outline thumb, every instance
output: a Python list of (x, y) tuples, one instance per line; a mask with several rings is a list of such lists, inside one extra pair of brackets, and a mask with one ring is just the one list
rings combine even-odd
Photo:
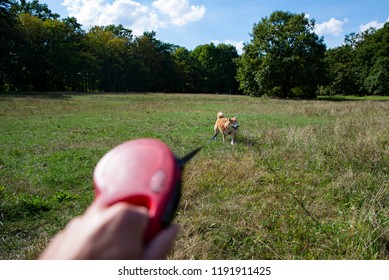
[(178, 225), (172, 225), (162, 231), (149, 243), (145, 249), (144, 256), (143, 254), (143, 259), (148, 260), (160, 260), (165, 259), (172, 248), (173, 248), (174, 242), (178, 234), (179, 229)]

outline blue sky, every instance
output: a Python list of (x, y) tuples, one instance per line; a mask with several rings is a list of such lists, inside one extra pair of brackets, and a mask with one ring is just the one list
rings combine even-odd
[(86, 30), (91, 26), (96, 25), (121, 24), (133, 30), (135, 35), (139, 35), (146, 31), (155, 30), (160, 40), (188, 48), (190, 50), (201, 44), (216, 43), (229, 43), (241, 48), (245, 42), (249, 42), (254, 23), (260, 22), (263, 17), (267, 17), (275, 10), (289, 11), (295, 13), (304, 13), (311, 19), (316, 19), (316, 33), (323, 37), (328, 48), (336, 47), (343, 43), (345, 35), (353, 32), (357, 33), (369, 27), (381, 28), (385, 22), (389, 21), (389, 0), (249, 0), (245, 1), (229, 0), (95, 0), (40, 0), (40, 3), (46, 3), (51, 10), (61, 15), (61, 19), (73, 15)]

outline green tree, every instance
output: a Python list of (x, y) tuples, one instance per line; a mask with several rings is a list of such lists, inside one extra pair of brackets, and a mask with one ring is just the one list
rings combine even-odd
[(389, 55), (389, 23), (386, 23), (383, 28), (377, 29), (371, 29), (361, 34), (362, 39), (356, 48), (356, 56), (355, 61), (358, 71), (358, 81), (363, 93), (378, 95), (389, 95), (388, 87), (389, 88), (388, 82), (389, 80), (389, 65), (388, 61)]
[(3, 1), (1, 7), (8, 11), (8, 15), (12, 15), (12, 22), (8, 19), (7, 23), (11, 22), (13, 27), (9, 32), (1, 46), (9, 48), (3, 52), (8, 59), (7, 65), (1, 76), (6, 77), (1, 84), (12, 90), (23, 90), (27, 89), (44, 90), (58, 90), (73, 89), (77, 83), (78, 75), (82, 61), (78, 59), (80, 51), (80, 44), (83, 34), (81, 27), (74, 18), (68, 18), (62, 21), (58, 20), (59, 16), (51, 12), (47, 5), (43, 5), (36, 1), (29, 3), (25, 1)]
[(197, 91), (209, 93), (236, 93), (238, 87), (235, 76), (236, 76), (236, 67), (234, 60), (239, 57), (236, 49), (233, 45), (220, 44), (216, 46), (212, 43), (198, 46), (191, 52), (191, 55), (194, 59), (194, 65), (195, 69), (193, 77), (194, 77), (194, 87)]
[(53, 91), (59, 90), (76, 89), (78, 82), (80, 70), (84, 64), (80, 57), (80, 46), (83, 35), (76, 23), (75, 19), (68, 19), (61, 21), (54, 19), (42, 19), (29, 13), (23, 13), (19, 15), (20, 25), (20, 30), (22, 39), (19, 44), (15, 49), (14, 58), (12, 62), (12, 70), (10, 74), (16, 89), (52, 90)]
[(373, 28), (359, 33), (352, 33), (345, 36), (345, 44), (337, 48), (331, 49), (326, 52), (326, 60), (329, 76), (329, 85), (323, 89), (323, 94), (358, 95), (372, 94), (377, 95), (388, 95), (389, 93), (389, 38), (389, 25), (387, 22), (383, 28), (377, 30)]
[(245, 94), (253, 96), (261, 96), (266, 93), (260, 92), (260, 86), (256, 79), (256, 74), (261, 65), (260, 60), (258, 57), (254, 44), (245, 44), (243, 48), (243, 54), (237, 59), (235, 61), (237, 65), (237, 75), (236, 77), (239, 82), (239, 89), (243, 91)]
[(325, 59), (328, 71), (328, 77), (329, 83), (326, 87), (326, 89), (324, 92), (325, 95), (350, 95), (359, 94), (359, 87), (357, 83), (357, 72), (355, 68), (355, 51), (352, 46), (347, 44), (336, 48), (331, 49), (326, 52)]
[(120, 37), (111, 31), (112, 27), (107, 28), (95, 26), (86, 34), (85, 43), (86, 51), (91, 59), (90, 63), (92, 63), (89, 73), (88, 72), (89, 86), (90, 90), (117, 91), (126, 91), (125, 80), (125, 72), (127, 52), (128, 51), (126, 38)]
[(197, 92), (205, 92), (207, 93), (216, 91), (216, 81), (217, 77), (216, 62), (216, 46), (212, 43), (210, 44), (203, 45), (197, 46), (191, 53), (192, 58), (193, 56), (195, 69), (194, 76), (194, 87)]
[(375, 95), (389, 95), (389, 57), (380, 57), (375, 60), (375, 63), (371, 69), (369, 74), (366, 78), (364, 84), (368, 93)]
[(284, 98), (289, 97), (293, 97), (312, 98), (316, 96), (318, 86), (324, 83), (325, 71), (324, 56), (326, 47), (323, 42), (323, 38), (319, 38), (314, 32), (315, 21), (307, 19), (304, 14), (293, 14), (288, 12), (276, 11), (269, 16), (264, 18), (258, 24), (254, 24), (251, 42), (244, 47), (244, 54), (237, 60), (238, 70), (237, 78), (244, 93), (253, 96), (261, 96), (265, 94)]
[(9, 0), (0, 0), (0, 90), (4, 90), (7, 83), (10, 88), (13, 89), (13, 85), (11, 83), (9, 75), (12, 69), (12, 64), (14, 59), (15, 51), (16, 46), (18, 45), (21, 38), (19, 30), (19, 22), (16, 13), (12, 9), (13, 1)]
[(235, 61), (239, 56), (236, 47), (228, 44), (220, 44), (216, 47), (217, 53), (217, 67), (216, 71), (218, 72), (219, 79), (218, 92), (227, 93), (238, 93), (238, 88), (239, 86), (236, 79), (237, 71), (237, 67)]
[(42, 20), (28, 13), (23, 13), (18, 16), (21, 23), (21, 31), (23, 39), (16, 52), (15, 63), (12, 75), (12, 78), (17, 88), (23, 90), (27, 89), (29, 90), (33, 89), (38, 90), (48, 90), (49, 79), (47, 77), (47, 72), (49, 67), (47, 57), (48, 49), (45, 41), (50, 40), (49, 35), (45, 30)]
[(17, 2), (14, 2), (13, 6), (13, 10), (17, 12), (19, 14), (24, 13), (28, 13), (39, 18), (43, 20), (46, 19), (59, 19), (59, 14), (55, 13), (54, 13), (49, 9), (47, 4), (43, 4), (39, 3), (39, 0), (33, 0), (32, 2), (28, 2), (25, 0), (21, 0)]
[(175, 78), (176, 83), (174, 91), (179, 92), (195, 92), (194, 83), (194, 66), (193, 59), (190, 54), (190, 51), (183, 47), (178, 47), (180, 48), (176, 48), (172, 55), (173, 55), (173, 59), (174, 63), (176, 79)]
[(112, 24), (105, 27), (104, 26), (104, 30), (112, 33), (116, 36), (114, 37), (120, 38), (125, 40), (127, 45), (130, 45), (133, 41), (134, 38), (133, 37), (132, 30), (124, 27), (122, 24), (116, 25)]
[(144, 32), (144, 34), (136, 38), (131, 48), (131, 55), (133, 56), (136, 63), (134, 76), (135, 80), (134, 86), (134, 90), (141, 91), (162, 91), (160, 92), (172, 91), (174, 78), (174, 64), (173, 55), (174, 51), (178, 47), (171, 44), (165, 43), (157, 39), (155, 32)]

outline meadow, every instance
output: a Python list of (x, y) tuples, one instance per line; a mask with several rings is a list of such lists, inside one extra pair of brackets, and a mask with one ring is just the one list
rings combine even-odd
[[(180, 224), (180, 233), (169, 259), (389, 259), (389, 100), (342, 99), (324, 99), (312, 101), (270, 99), (223, 95), (147, 94), (0, 94), (0, 259), (35, 259), (53, 235), (65, 226), (70, 219), (83, 213), (93, 199), (92, 175), (96, 163), (108, 150), (125, 141), (145, 137), (157, 138), (168, 144), (176, 155), (182, 156), (198, 146), (206, 145), (187, 166), (183, 175), (183, 194), (174, 222)], [(237, 145), (222, 144), (221, 137), (206, 146), (207, 142), (213, 135), (213, 125), (220, 110), (227, 116), (237, 116), (240, 123)]]

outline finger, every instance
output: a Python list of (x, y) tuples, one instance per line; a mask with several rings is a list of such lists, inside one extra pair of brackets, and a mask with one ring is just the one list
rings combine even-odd
[(148, 224), (148, 219), (147, 208), (131, 205), (127, 203), (118, 203), (106, 208), (101, 217), (103, 221), (104, 226), (101, 227), (100, 234), (101, 237), (99, 242), (104, 245), (105, 251), (103, 257), (106, 259), (140, 259), (144, 251), (143, 244), (143, 236)]
[(148, 217), (148, 209), (144, 207), (132, 205), (127, 203), (117, 203), (109, 207), (107, 215), (116, 216), (116, 220), (126, 228), (131, 228), (131, 232), (136, 236), (141, 235), (142, 237), (147, 227), (149, 218)]
[(121, 221), (126, 224), (130, 224), (133, 222), (142, 230), (146, 229), (148, 221), (148, 209), (142, 206), (133, 205), (128, 203), (122, 202), (118, 202), (110, 206), (106, 206), (101, 200), (95, 200), (90, 206), (87, 210), (83, 216), (88, 216), (92, 215), (95, 216), (96, 212), (101, 213), (98, 215), (101, 215), (99, 219), (101, 220), (105, 219), (110, 220), (114, 218), (113, 220)]
[(179, 229), (178, 225), (171, 225), (171, 226), (159, 233), (148, 245), (145, 250), (144, 254), (143, 259), (148, 260), (160, 260), (165, 259), (172, 248), (173, 248), (174, 242), (178, 234)]

